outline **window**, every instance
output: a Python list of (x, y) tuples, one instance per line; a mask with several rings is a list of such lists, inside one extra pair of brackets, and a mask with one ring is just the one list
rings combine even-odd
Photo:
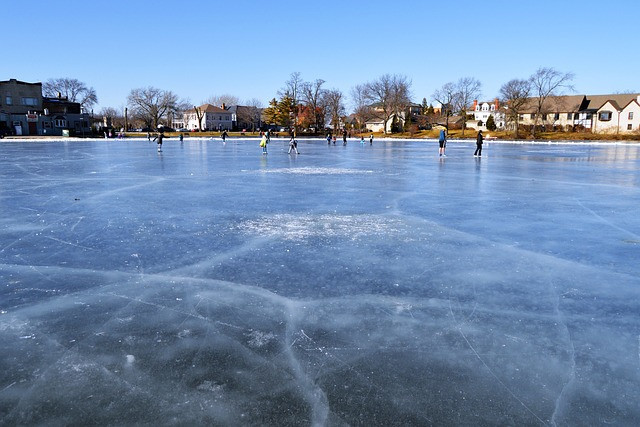
[(531, 113), (530, 116), (531, 119), (535, 119), (535, 113)]
[(545, 121), (547, 120), (547, 114), (545, 113), (543, 114), (542, 115), (542, 120)]
[(54, 122), (55, 127), (59, 128), (63, 128), (67, 127), (67, 121), (63, 119), (56, 119)]
[(554, 116), (554, 120), (559, 120), (560, 118), (560, 113), (555, 113)]
[(611, 119), (612, 113), (609, 111), (601, 111), (598, 116), (598, 120), (603, 121), (610, 121)]
[(43, 128), (48, 129), (52, 128), (51, 127), (51, 122), (45, 121), (43, 123)]
[(6, 105), (12, 105), (12, 97), (10, 96), (6, 96)]
[(36, 106), (37, 104), (37, 98), (31, 97), (25, 97), (21, 98), (22, 105), (29, 106)]
[(633, 120), (633, 112), (629, 112), (628, 114), (628, 118), (629, 120)]
[(627, 126), (627, 130), (632, 130), (632, 124), (628, 124)]
[(572, 118), (573, 114), (571, 113), (567, 113), (567, 120), (572, 120), (573, 116)]
[(519, 120), (524, 120), (524, 114), (519, 114)]

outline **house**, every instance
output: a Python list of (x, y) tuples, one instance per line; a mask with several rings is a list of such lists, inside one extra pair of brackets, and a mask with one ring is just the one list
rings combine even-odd
[[(232, 114), (225, 108), (218, 107), (210, 104), (203, 104), (197, 108), (197, 113), (195, 108), (188, 110), (184, 113), (184, 123), (188, 129), (193, 130), (213, 131), (232, 130)], [(203, 115), (201, 121), (197, 120), (199, 114)]]
[(405, 110), (398, 113), (393, 113), (386, 122), (386, 127), (385, 125), (380, 104), (374, 104), (369, 107), (372, 117), (365, 122), (366, 129), (371, 132), (380, 132), (391, 133), (394, 122), (399, 129), (403, 129), (408, 116), (415, 122), (417, 117), (422, 114), (422, 106), (419, 104), (410, 104), (406, 106)]
[(585, 109), (592, 117), (592, 131), (595, 133), (625, 133), (640, 130), (640, 111), (638, 107), (640, 106), (640, 94), (617, 94), (611, 95), (592, 96)]
[(9, 129), (11, 133), (19, 136), (28, 135), (51, 135), (55, 136), (70, 135), (72, 131), (77, 135), (87, 134), (91, 132), (88, 114), (82, 113), (80, 103), (70, 101), (65, 97), (48, 98), (42, 96), (42, 83), (30, 83), (11, 79), (7, 81), (0, 81), (0, 129)]
[(232, 130), (237, 131), (252, 131), (261, 128), (262, 124), (261, 118), (263, 109), (255, 106), (248, 106), (234, 105), (225, 108), (231, 113), (232, 121)]
[[(639, 130), (640, 120), (636, 111), (640, 102), (640, 94), (610, 94), (606, 95), (578, 95), (549, 97), (545, 102), (539, 118), (536, 122), (537, 106), (537, 98), (530, 98), (520, 112), (519, 125), (531, 126), (535, 123), (545, 129), (559, 129), (569, 131), (580, 129), (590, 130), (595, 133), (622, 133)], [(513, 129), (513, 122), (508, 127)]]
[(478, 130), (487, 130), (486, 125), (488, 119), (491, 115), (498, 130), (504, 128), (505, 124), (505, 117), (504, 112), (500, 111), (499, 106), (499, 101), (496, 97), (493, 102), (479, 102), (475, 99), (473, 105), (468, 112), (473, 115), (473, 119), (466, 122), (466, 127)]

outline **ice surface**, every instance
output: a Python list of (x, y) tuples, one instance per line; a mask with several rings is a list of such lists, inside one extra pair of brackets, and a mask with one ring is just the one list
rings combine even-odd
[(474, 144), (450, 142), (446, 158), (437, 158), (437, 142), (412, 141), (329, 146), (322, 140), (300, 140), (300, 155), (287, 155), (287, 141), (273, 141), (264, 157), (256, 141), (166, 140), (161, 154), (147, 140), (1, 142), (0, 149), (0, 425), (64, 424), (363, 425), (537, 425), (640, 425), (640, 146), (631, 144), (486, 144), (483, 158), (473, 158)]

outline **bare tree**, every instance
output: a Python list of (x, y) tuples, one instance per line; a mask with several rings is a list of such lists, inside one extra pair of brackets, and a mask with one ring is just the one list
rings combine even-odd
[(351, 90), (351, 99), (352, 101), (354, 114), (359, 125), (361, 130), (365, 125), (366, 121), (371, 117), (371, 113), (370, 108), (367, 102), (366, 93), (366, 89), (365, 85), (355, 85)]
[(371, 104), (371, 113), (383, 121), (383, 130), (386, 134), (387, 123), (394, 115), (398, 116), (400, 113), (404, 113), (410, 103), (410, 89), (411, 83), (405, 76), (385, 74), (376, 80), (365, 84), (364, 98)]
[(462, 130), (463, 137), (466, 126), (467, 118), (467, 111), (473, 100), (477, 100), (481, 94), (481, 83), (474, 78), (468, 77), (458, 79), (455, 85), (454, 108), (459, 113), (462, 118), (463, 123)]
[(501, 102), (507, 120), (515, 124), (514, 138), (518, 138), (519, 119), (522, 112), (529, 102), (529, 98), (531, 91), (531, 80), (513, 79), (503, 85), (500, 89)]
[(299, 103), (300, 95), (304, 82), (301, 77), (301, 72), (295, 72), (290, 75), (290, 79), (285, 82), (285, 86), (278, 92), (282, 99), (286, 98), (290, 98), (292, 102), (293, 120), (294, 130), (294, 134), (297, 133), (297, 123), (298, 107)]
[(337, 89), (333, 89), (325, 91), (324, 98), (327, 108), (326, 112), (329, 119), (333, 126), (334, 132), (337, 131), (340, 121), (341, 117), (344, 116), (346, 110), (344, 106), (343, 95), (341, 91)]
[(168, 112), (175, 111), (180, 103), (177, 95), (170, 91), (166, 91), (152, 87), (132, 89), (127, 99), (129, 107), (132, 113), (135, 116), (144, 121), (147, 126), (157, 128), (161, 120), (167, 117)]
[(85, 110), (90, 110), (98, 101), (94, 88), (88, 87), (82, 82), (76, 79), (64, 78), (59, 78), (55, 79), (50, 79), (42, 85), (44, 97), (57, 97), (59, 93), (70, 101), (80, 103)]
[(252, 132), (256, 131), (256, 128), (260, 126), (261, 119), (262, 105), (263, 105), (261, 101), (255, 98), (253, 98), (244, 102), (245, 106), (238, 106), (237, 115), (237, 119), (238, 123), (246, 123), (251, 125)]
[(103, 107), (97, 115), (102, 118), (107, 118), (114, 128), (119, 128), (124, 127), (124, 116), (123, 111), (112, 107)]
[(205, 104), (209, 104), (220, 107), (224, 104), (225, 106), (238, 105), (239, 103), (239, 98), (236, 96), (228, 94), (224, 94), (220, 95), (213, 95), (206, 99), (203, 103)]
[(551, 68), (543, 68), (538, 69), (530, 78), (531, 88), (531, 92), (535, 99), (535, 111), (534, 122), (531, 135), (535, 138), (538, 121), (545, 111), (546, 102), (549, 97), (561, 95), (565, 90), (570, 91), (575, 90), (571, 84), (574, 77), (574, 73), (563, 73)]
[(449, 126), (448, 125), (449, 117), (452, 115), (457, 94), (457, 90), (456, 85), (452, 82), (450, 82), (445, 84), (439, 89), (434, 92), (432, 96), (433, 100), (437, 102), (441, 105), (441, 115), (445, 115), (445, 126), (448, 130)]
[(317, 79), (313, 82), (304, 82), (301, 87), (302, 91), (302, 97), (308, 108), (310, 108), (313, 114), (316, 131), (321, 127), (324, 121), (324, 107), (323, 103), (325, 90), (321, 88), (325, 81), (321, 79)]
[(193, 110), (194, 110), (198, 125), (198, 131), (203, 131), (202, 125), (202, 121), (204, 117), (205, 111), (202, 109), (194, 105)]

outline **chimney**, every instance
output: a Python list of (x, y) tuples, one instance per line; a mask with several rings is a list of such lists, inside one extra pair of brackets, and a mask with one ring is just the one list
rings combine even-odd
[(499, 102), (498, 98), (495, 98), (494, 102), (495, 110), (497, 111), (499, 108)]
[(473, 111), (475, 111), (477, 106), (478, 102), (479, 101), (475, 100), (473, 102)]
[(62, 97), (61, 92), (58, 91), (57, 94), (58, 99), (60, 99)]
[(223, 102), (221, 107), (224, 111), (226, 108), (226, 107), (225, 103), (224, 104)]

